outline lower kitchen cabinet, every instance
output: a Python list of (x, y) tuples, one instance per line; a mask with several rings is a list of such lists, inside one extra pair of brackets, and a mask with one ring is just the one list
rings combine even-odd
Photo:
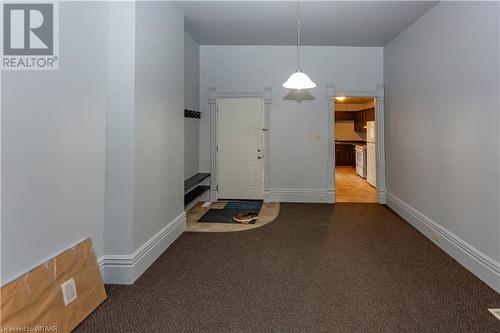
[(351, 166), (351, 167), (355, 166), (355, 149), (353, 144), (335, 144), (335, 165), (338, 166)]

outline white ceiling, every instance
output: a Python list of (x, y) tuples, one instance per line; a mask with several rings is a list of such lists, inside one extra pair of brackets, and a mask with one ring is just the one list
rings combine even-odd
[[(435, 1), (301, 1), (302, 31), (302, 45), (368, 46), (384, 46), (407, 27), (438, 2)], [(282, 1), (176, 1), (175, 3), (186, 16), (186, 28), (200, 44), (253, 45), (296, 45), (296, 2)]]

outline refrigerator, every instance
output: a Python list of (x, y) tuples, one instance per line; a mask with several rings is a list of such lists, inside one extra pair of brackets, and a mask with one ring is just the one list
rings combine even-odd
[(375, 121), (367, 121), (367, 154), (366, 158), (367, 160), (366, 169), (367, 167), (366, 174), (366, 178), (368, 183), (374, 187), (376, 187), (376, 144)]

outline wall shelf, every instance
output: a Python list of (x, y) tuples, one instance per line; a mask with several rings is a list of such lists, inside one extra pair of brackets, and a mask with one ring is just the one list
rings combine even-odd
[(202, 194), (210, 189), (210, 185), (201, 185), (200, 183), (204, 180), (210, 177), (210, 173), (199, 173), (185, 180), (184, 185), (184, 192), (185, 190), (184, 199), (184, 205), (186, 206), (189, 204)]

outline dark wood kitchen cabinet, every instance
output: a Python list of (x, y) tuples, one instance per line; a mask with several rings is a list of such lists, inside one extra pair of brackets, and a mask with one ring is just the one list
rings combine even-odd
[(365, 111), (365, 120), (368, 121), (375, 121), (375, 109), (373, 108), (371, 108), (363, 111)]
[(375, 119), (375, 109), (373, 108), (372, 108), (356, 112), (355, 119), (354, 128), (356, 132), (366, 132), (366, 122), (369, 121), (374, 121)]
[(366, 126), (365, 114), (364, 111), (357, 111), (355, 117), (354, 130), (357, 132), (366, 132), (366, 129), (363, 127)]
[(355, 121), (356, 112), (342, 111), (336, 111), (335, 114), (335, 121)]
[(338, 166), (351, 166), (351, 167), (355, 166), (355, 149), (353, 144), (335, 144), (335, 165)]

